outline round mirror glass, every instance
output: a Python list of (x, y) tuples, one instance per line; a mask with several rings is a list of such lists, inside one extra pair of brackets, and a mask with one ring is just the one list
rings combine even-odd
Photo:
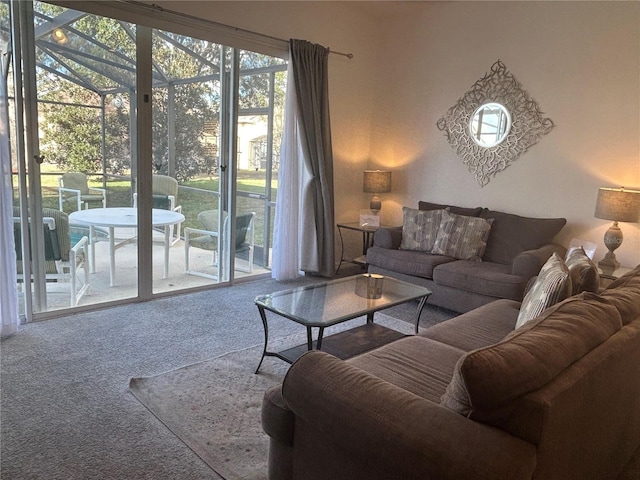
[(502, 143), (509, 133), (511, 126), (511, 118), (507, 109), (502, 105), (498, 103), (487, 103), (480, 106), (474, 113), (471, 119), (469, 128), (471, 136), (478, 145), (485, 147), (491, 147)]

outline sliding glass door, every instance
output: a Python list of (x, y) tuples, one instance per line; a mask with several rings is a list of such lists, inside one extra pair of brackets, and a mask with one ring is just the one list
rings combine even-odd
[[(2, 47), (15, 60), (8, 71), (10, 88), (16, 231), (19, 237), (21, 283), (24, 315), (30, 319), (46, 318), (53, 311), (88, 308), (92, 305), (146, 299), (154, 295), (181, 292), (269, 272), (279, 148), (283, 113), (286, 62), (280, 58), (227, 46), (213, 40), (126, 22), (126, 6), (113, 10), (106, 4), (59, 2), (73, 8), (41, 2), (14, 2), (11, 7), (20, 18), (12, 26), (9, 3), (2, 3), (2, 31), (21, 48), (13, 52), (12, 41)], [(61, 278), (49, 275), (48, 267), (59, 269), (60, 263), (49, 265), (47, 229), (30, 227), (43, 222), (44, 213), (57, 220), (65, 262), (72, 249), (78, 273), (67, 262)], [(53, 290), (62, 290), (73, 282), (80, 296), (52, 297)]]
[[(235, 257), (235, 271), (250, 271), (253, 266), (270, 266), (280, 152), (284, 118), (284, 104), (286, 85), (286, 63), (281, 59), (243, 50), (239, 54), (240, 71), (239, 78), (237, 168), (238, 174), (236, 196), (238, 218), (244, 215), (241, 228), (248, 222), (247, 216), (252, 214), (252, 228), (243, 246), (242, 238), (235, 238), (239, 251)], [(249, 243), (254, 244), (250, 250)]]
[[(185, 218), (184, 223), (173, 230), (172, 239), (177, 242), (181, 229), (185, 263), (172, 263), (173, 267), (184, 268), (181, 287), (224, 282), (237, 278), (268, 273), (273, 230), (273, 214), (280, 142), (283, 122), (286, 63), (280, 58), (232, 48), (215, 43), (165, 31), (153, 30), (153, 65), (162, 75), (154, 79), (153, 110), (153, 177), (157, 184), (164, 175), (176, 178), (178, 185), (177, 199), (171, 208), (182, 213)], [(175, 288), (175, 276), (162, 277), (154, 272), (154, 292), (163, 292)], [(154, 249), (154, 268), (160, 269), (162, 250)], [(161, 200), (155, 190), (154, 201)]]

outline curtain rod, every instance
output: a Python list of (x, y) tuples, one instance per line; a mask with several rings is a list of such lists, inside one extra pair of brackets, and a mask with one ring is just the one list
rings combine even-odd
[[(204, 21), (209, 22), (213, 24), (222, 26), (233, 29), (236, 31), (259, 36), (284, 43), (288, 46), (289, 42), (287, 40), (273, 36), (233, 26), (232, 26), (209, 20)], [(180, 12), (167, 9), (157, 4), (148, 4), (137, 1), (129, 1), (125, 3), (131, 3), (150, 8), (163, 12), (167, 12), (176, 15), (189, 19), (204, 20), (204, 19)], [(345, 53), (329, 49), (329, 53), (338, 55), (353, 59), (353, 53)]]

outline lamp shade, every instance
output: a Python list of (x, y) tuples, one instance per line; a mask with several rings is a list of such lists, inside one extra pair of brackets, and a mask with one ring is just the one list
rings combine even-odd
[(386, 193), (391, 191), (391, 171), (369, 170), (364, 171), (363, 184), (363, 192), (368, 193)]
[(631, 190), (607, 188), (600, 188), (598, 194), (594, 216), (601, 219), (624, 222), (638, 222), (640, 215), (640, 192)]

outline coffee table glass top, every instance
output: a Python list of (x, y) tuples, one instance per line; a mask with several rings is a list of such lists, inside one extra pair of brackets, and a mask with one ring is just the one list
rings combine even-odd
[(369, 299), (356, 294), (356, 280), (363, 275), (353, 276), (304, 287), (257, 296), (255, 300), (256, 305), (290, 319), (306, 326), (317, 327), (325, 327), (409, 301), (415, 299), (420, 299), (431, 294), (430, 289), (388, 277), (384, 277), (381, 297), (377, 299)]

